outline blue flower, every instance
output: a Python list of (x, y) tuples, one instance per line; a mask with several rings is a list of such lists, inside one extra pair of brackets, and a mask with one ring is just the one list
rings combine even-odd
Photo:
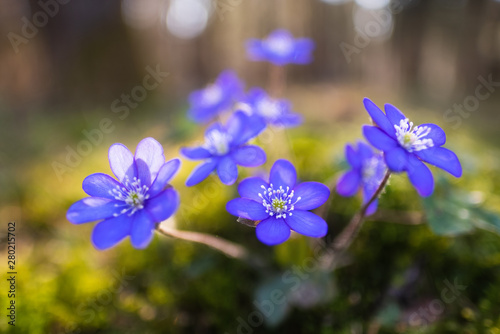
[(190, 107), (188, 114), (190, 118), (196, 122), (200, 123), (209, 121), (219, 113), (227, 110), (232, 107), (233, 103), (240, 99), (243, 94), (243, 85), (234, 72), (229, 70), (226, 70), (221, 73), (214, 83), (203, 89), (192, 92), (189, 97)]
[(251, 114), (262, 118), (264, 122), (275, 126), (290, 127), (299, 126), (302, 122), (302, 116), (292, 111), (291, 104), (288, 100), (271, 98), (262, 88), (253, 88), (248, 93), (244, 103), (248, 104), (250, 107), (249, 109)]
[[(337, 191), (340, 195), (348, 197), (353, 196), (357, 193), (358, 189), (362, 187), (363, 193), (363, 203), (367, 203), (374, 194), (382, 181), (387, 167), (384, 162), (382, 155), (374, 152), (370, 146), (363, 142), (357, 142), (357, 148), (349, 143), (345, 148), (345, 153), (347, 161), (352, 168), (342, 175), (337, 182)], [(370, 215), (376, 212), (378, 199), (375, 199), (366, 210), (366, 214)]]
[(238, 174), (237, 165), (248, 167), (255, 167), (263, 164), (266, 160), (266, 154), (260, 147), (252, 145), (246, 145), (247, 141), (256, 136), (265, 128), (265, 124), (259, 120), (248, 116), (243, 111), (237, 111), (230, 118), (225, 126), (218, 122), (209, 126), (205, 133), (205, 143), (199, 147), (189, 148), (182, 148), (181, 152), (185, 157), (195, 160), (207, 160), (195, 169), (188, 178), (186, 182), (186, 186), (192, 186), (199, 183), (209, 176), (212, 171), (216, 170), (219, 177), (222, 182), (227, 185), (231, 185), (237, 180)]
[(457, 177), (462, 176), (462, 167), (455, 153), (441, 146), (445, 144), (446, 138), (445, 132), (437, 125), (428, 123), (417, 126), (410, 122), (401, 111), (389, 104), (385, 104), (385, 115), (370, 99), (364, 98), (364, 105), (374, 122), (378, 126), (363, 126), (363, 133), (367, 140), (375, 147), (384, 152), (385, 162), (390, 170), (396, 172), (407, 172), (410, 180), (421, 196), (428, 196), (432, 194), (434, 186), (434, 181), (431, 170), (422, 162), (426, 162), (442, 169)]
[(262, 242), (268, 245), (277, 245), (287, 240), (292, 230), (301, 234), (312, 237), (322, 237), (326, 235), (328, 228), (327, 224), (320, 216), (308, 211), (319, 207), (329, 199), (330, 191), (326, 185), (316, 182), (305, 182), (297, 184), (297, 175), (294, 167), (288, 160), (277, 160), (272, 167), (270, 172), (269, 183), (258, 177), (247, 178), (239, 184), (238, 191), (241, 197), (229, 201), (226, 206), (227, 211), (235, 216), (255, 221), (261, 221), (257, 224), (256, 231), (257, 238)]
[(247, 40), (247, 53), (250, 60), (257, 61), (267, 61), (279, 66), (290, 64), (307, 64), (311, 62), (312, 58), (311, 54), (314, 48), (314, 42), (308, 38), (304, 38), (294, 39), (290, 32), (280, 29), (274, 31), (265, 40), (251, 39)]
[(92, 174), (85, 178), (82, 185), (84, 192), (91, 196), (74, 203), (67, 212), (67, 219), (74, 224), (79, 224), (94, 221), (100, 221), (93, 230), (91, 239), (95, 247), (101, 250), (109, 248), (115, 245), (129, 235), (134, 248), (143, 249), (151, 242), (156, 224), (168, 218), (175, 212), (179, 205), (179, 197), (177, 193), (168, 183), (180, 167), (180, 160), (175, 158), (165, 163), (165, 158), (161, 144), (152, 138), (145, 138), (138, 145), (134, 156), (123, 144), (113, 144), (110, 148), (108, 153), (110, 166), (118, 181), (108, 175), (101, 173)]

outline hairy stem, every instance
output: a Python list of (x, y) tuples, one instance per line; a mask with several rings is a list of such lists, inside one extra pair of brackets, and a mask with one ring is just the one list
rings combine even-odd
[(335, 239), (332, 244), (333, 248), (337, 253), (341, 253), (349, 247), (352, 242), (359, 231), (365, 218), (366, 211), (373, 201), (378, 197), (385, 186), (391, 174), (391, 173), (388, 169), (385, 175), (379, 186), (368, 202), (363, 205), (360, 210), (351, 220), (345, 229)]
[(343, 252), (349, 248), (359, 231), (365, 219), (366, 211), (370, 205), (380, 194), (384, 188), (391, 174), (390, 170), (387, 170), (385, 175), (379, 186), (375, 192), (370, 199), (360, 208), (359, 212), (355, 214), (349, 223), (339, 235), (334, 239), (329, 248), (334, 251), (332, 253), (328, 253), (328, 259), (325, 259), (329, 264), (331, 266), (335, 259), (339, 257)]
[(198, 243), (206, 245), (224, 254), (229, 257), (237, 259), (246, 262), (255, 267), (263, 267), (263, 262), (254, 256), (251, 256), (250, 252), (245, 248), (237, 244), (222, 238), (217, 237), (209, 234), (187, 231), (183, 231), (170, 227), (168, 227), (163, 224), (159, 224), (157, 228), (158, 232), (166, 236), (174, 237), (175, 238)]

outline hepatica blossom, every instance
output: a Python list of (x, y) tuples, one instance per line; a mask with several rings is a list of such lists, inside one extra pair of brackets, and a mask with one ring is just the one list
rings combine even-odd
[(190, 118), (199, 123), (208, 121), (215, 117), (219, 113), (227, 110), (232, 107), (233, 103), (241, 98), (243, 93), (243, 85), (234, 72), (229, 70), (226, 70), (221, 73), (214, 83), (207, 86), (206, 88), (192, 92), (189, 97), (190, 107), (188, 114)]
[[(375, 193), (383, 178), (386, 170), (386, 165), (381, 154), (374, 152), (370, 146), (362, 142), (358, 142), (356, 147), (350, 144), (346, 145), (345, 152), (346, 157), (351, 169), (342, 175), (337, 182), (337, 191), (340, 195), (348, 197), (355, 195), (361, 187), (363, 194), (363, 203), (367, 203)], [(378, 199), (375, 199), (366, 210), (366, 214), (370, 215), (376, 212)]]
[(180, 160), (175, 158), (165, 163), (165, 158), (161, 144), (152, 138), (146, 138), (139, 143), (134, 156), (123, 144), (113, 144), (109, 150), (109, 161), (111, 169), (118, 180), (102, 173), (92, 174), (85, 178), (82, 187), (89, 196), (75, 203), (70, 207), (67, 213), (67, 219), (74, 224), (79, 224), (94, 221), (100, 221), (93, 230), (91, 239), (95, 247), (100, 250), (110, 248), (129, 235), (134, 248), (143, 249), (151, 242), (156, 224), (170, 217), (176, 210), (179, 205), (179, 197), (177, 193), (168, 183), (180, 167)]
[(385, 104), (385, 114), (370, 100), (365, 97), (364, 102), (366, 109), (377, 126), (363, 126), (363, 133), (367, 140), (375, 147), (383, 151), (386, 164), (391, 171), (398, 172), (407, 172), (410, 180), (421, 196), (428, 196), (432, 194), (434, 186), (434, 182), (431, 170), (422, 162), (426, 162), (444, 170), (456, 177), (460, 177), (462, 173), (462, 167), (455, 153), (441, 146), (445, 144), (446, 138), (445, 132), (437, 125), (428, 123), (415, 126), (401, 111), (389, 104)]
[(262, 40), (256, 39), (249, 39), (247, 42), (247, 53), (250, 60), (257, 61), (267, 61), (279, 66), (282, 66), (288, 64), (307, 64), (311, 62), (312, 58), (311, 54), (314, 48), (314, 42), (308, 38), (302, 38), (294, 39), (290, 32), (282, 29), (273, 31), (267, 38)]
[(322, 237), (326, 235), (328, 227), (325, 221), (314, 213), (307, 211), (317, 208), (327, 201), (331, 191), (324, 185), (317, 182), (309, 182), (297, 183), (297, 174), (294, 166), (288, 160), (277, 160), (272, 167), (270, 172), (269, 183), (258, 177), (247, 178), (239, 184), (238, 191), (241, 197), (229, 201), (226, 206), (227, 211), (235, 216), (255, 221), (259, 221), (256, 227), (257, 238), (262, 242), (268, 245), (277, 245), (287, 240), (292, 230), (301, 234), (312, 237)]
[(195, 160), (206, 160), (191, 173), (186, 182), (186, 186), (192, 186), (199, 183), (209, 176), (212, 172), (216, 170), (219, 177), (222, 182), (227, 185), (231, 185), (237, 180), (238, 174), (237, 165), (248, 167), (255, 167), (263, 164), (266, 160), (266, 154), (260, 147), (252, 145), (246, 145), (247, 141), (256, 136), (265, 128), (265, 124), (258, 119), (252, 118), (241, 111), (238, 111), (231, 116), (226, 125), (217, 122), (208, 127), (205, 133), (205, 141), (203, 145), (191, 148), (182, 148), (181, 152), (185, 157)]
[(245, 102), (250, 106), (251, 114), (261, 118), (266, 124), (270, 124), (275, 126), (292, 127), (300, 125), (302, 122), (302, 116), (293, 112), (289, 101), (285, 99), (277, 99), (271, 98), (262, 88), (253, 88), (248, 93)]

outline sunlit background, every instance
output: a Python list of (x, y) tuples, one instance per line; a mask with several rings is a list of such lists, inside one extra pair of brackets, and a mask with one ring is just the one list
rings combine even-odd
[[(361, 125), (370, 122), (361, 100), (367, 96), (380, 106), (391, 102), (417, 123), (434, 122), (447, 131), (447, 146), (459, 155), (465, 170), (460, 181), (435, 168), (438, 197), (422, 202), (405, 177), (396, 175), (381, 200), (381, 216), (365, 224), (343, 267), (302, 287), (303, 297), (294, 295), (286, 305), (251, 331), (258, 333), (500, 333), (500, 131), (500, 1), (490, 0), (98, 0), (0, 0), (0, 190), (0, 232), (3, 253), (7, 221), (17, 221), (18, 284), (16, 333), (238, 333), (239, 323), (254, 311), (253, 299), (275, 286), (275, 276), (311, 256), (311, 241), (300, 236), (272, 249), (257, 242), (253, 229), (237, 223), (224, 209), (225, 203), (236, 195), (235, 187), (222, 187), (216, 177), (188, 190), (183, 184), (195, 164), (186, 160), (173, 183), (182, 195), (181, 211), (170, 223), (184, 229), (212, 233), (244, 245), (273, 262), (272, 272), (260, 272), (203, 246), (158, 236), (144, 252), (133, 249), (127, 240), (109, 251), (99, 252), (90, 243), (91, 224), (73, 226), (64, 218), (68, 206), (84, 196), (80, 185), (85, 176), (98, 172), (110, 173), (106, 152), (111, 143), (122, 142), (132, 150), (143, 137), (153, 136), (165, 146), (167, 159), (179, 156), (178, 148), (201, 141), (204, 128), (186, 119), (189, 92), (208, 86), (224, 69), (233, 69), (248, 87), (269, 87), (269, 63), (248, 61), (244, 42), (250, 38), (263, 38), (277, 28), (287, 29), (296, 37), (311, 37), (316, 44), (311, 65), (288, 65), (284, 95), (305, 119), (303, 126), (279, 134), (269, 146), (270, 165), (277, 158), (293, 159), (301, 179), (332, 183), (345, 168), (343, 144), (362, 138)], [(342, 198), (334, 193), (328, 216), (331, 236), (337, 235), (359, 206), (359, 200)], [(109, 119), (113, 128), (89, 147), (80, 146), (87, 133), (100, 128), (103, 119)], [(467, 286), (451, 303), (441, 301), (447, 282), (457, 281)], [(411, 315), (436, 306), (435, 299), (445, 306), (415, 320)], [(0, 302), (5, 311), (7, 285), (2, 278)], [(14, 332), (2, 311), (0, 331)], [(152, 89), (137, 90), (153, 72)], [(66, 163), (72, 150), (85, 153)], [(454, 207), (438, 201), (453, 198)], [(240, 177), (262, 170), (243, 170)]]

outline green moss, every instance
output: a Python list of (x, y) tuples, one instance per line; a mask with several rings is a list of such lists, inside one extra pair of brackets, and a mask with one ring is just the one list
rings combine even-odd
[[(246, 264), (228, 258), (205, 246), (158, 235), (147, 249), (139, 251), (132, 248), (128, 240), (106, 252), (95, 251), (90, 242), (91, 224), (75, 226), (66, 221), (65, 212), (70, 204), (82, 197), (81, 182), (86, 175), (95, 172), (110, 172), (107, 163), (107, 148), (112, 140), (107, 139), (60, 183), (51, 167), (51, 162), (64, 157), (64, 147), (52, 146), (60, 139), (74, 144), (80, 140), (81, 122), (62, 118), (56, 122), (68, 132), (62, 132), (46, 147), (37, 144), (31, 148), (35, 153), (22, 168), (12, 173), (21, 181), (8, 191), (15, 192), (19, 201), (8, 204), (23, 209), (20, 251), (18, 313), (18, 333), (68, 333), (72, 331), (83, 333), (236, 333), (241, 319), (247, 322), (254, 309), (255, 291), (270, 278), (276, 278), (289, 289), (292, 283), (283, 282), (282, 274), (292, 267), (303, 268), (307, 260), (315, 257), (312, 239), (298, 236), (277, 247), (267, 247), (256, 241), (254, 229), (237, 223), (225, 210), (225, 203), (236, 195), (235, 187), (222, 186), (216, 177), (210, 178), (196, 187), (186, 188), (183, 183), (196, 163), (186, 162), (173, 183), (181, 194), (182, 206), (172, 222), (181, 228), (215, 234), (245, 245), (257, 256), (267, 259), (272, 265), (258, 272)], [(318, 303), (305, 304), (315, 287), (326, 287), (321, 280), (300, 279), (310, 287), (306, 294), (285, 307), (284, 321), (271, 328), (264, 324), (253, 330), (259, 333), (350, 333), (357, 328), (380, 327), (379, 333), (500, 333), (500, 239), (492, 218), (483, 212), (468, 232), (451, 237), (435, 235), (424, 217), (418, 225), (405, 225), (402, 212), (420, 213), (425, 207), (404, 174), (394, 175), (380, 201), (380, 215), (366, 222), (343, 260), (343, 265), (333, 273), (327, 283), (335, 285), (335, 293)], [(346, 166), (343, 160), (343, 144), (361, 136), (359, 126), (331, 127), (319, 123), (313, 132), (306, 127), (276, 134), (276, 141), (292, 145), (290, 150), (269, 149), (268, 168), (275, 159), (287, 156), (297, 165), (299, 178), (304, 181), (314, 180), (332, 184)], [(470, 196), (470, 210), (483, 209), (497, 217), (500, 212), (500, 181), (498, 149), (473, 140), (464, 132), (448, 137), (464, 164), (464, 177), (457, 180), (436, 169), (433, 174), (444, 180), (454, 194), (461, 192)], [(447, 282), (456, 280), (467, 287), (455, 301), (444, 304), (444, 311), (423, 327), (410, 327), (407, 317), (420, 308), (428, 308), (431, 301), (440, 299)], [(327, 214), (330, 240), (339, 233), (360, 206), (360, 198), (344, 198), (332, 193), (332, 204)], [(177, 156), (177, 146), (199, 130), (186, 121), (172, 131), (151, 121), (142, 121), (141, 127), (158, 134), (158, 139), (165, 140), (167, 158)], [(122, 142), (130, 146), (151, 132), (123, 123), (112, 138), (126, 138)], [(35, 129), (29, 140), (38, 141), (47, 134), (55, 120), (42, 119), (30, 125)], [(437, 188), (435, 201), (446, 201), (448, 196), (440, 196), (444, 188)], [(248, 176), (260, 169), (240, 169), (242, 176)], [(88, 125), (103, 115), (97, 111), (98, 116), (89, 118)], [(2, 321), (0, 331), (11, 330)], [(490, 230), (485, 230), (484, 220), (490, 221)]]

